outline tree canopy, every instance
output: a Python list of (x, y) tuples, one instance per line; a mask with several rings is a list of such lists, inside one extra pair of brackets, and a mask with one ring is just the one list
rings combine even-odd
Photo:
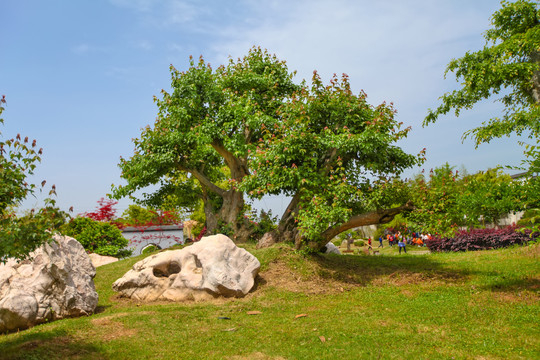
[(122, 177), (128, 181), (127, 186), (119, 186), (113, 189), (114, 197), (122, 197), (153, 184), (159, 184), (159, 191), (146, 197), (146, 203), (158, 207), (166, 195), (173, 194), (182, 201), (191, 200), (191, 205), (200, 198), (204, 203), (207, 230), (211, 233), (219, 231), (219, 227), (225, 225), (231, 226), (239, 238), (246, 238), (249, 234), (248, 223), (243, 220), (244, 195), (236, 186), (249, 172), (249, 147), (260, 138), (265, 124), (272, 123), (278, 115), (277, 110), (282, 104), (299, 87), (292, 82), (293, 74), (289, 73), (284, 62), (258, 48), (254, 48), (242, 59), (230, 60), (227, 66), (220, 66), (215, 70), (200, 57), (197, 64), (192, 58), (190, 69), (182, 73), (171, 66), (172, 92), (162, 91), (163, 99), (154, 98), (159, 108), (158, 116), (153, 127), (148, 127), (143, 131), (140, 139), (135, 139), (135, 153), (129, 160), (121, 159)]
[(502, 8), (493, 14), (491, 20), (492, 27), (485, 32), (486, 44), (483, 49), (473, 52), (468, 52), (462, 57), (451, 61), (447, 67), (445, 75), (453, 71), (462, 88), (443, 95), (441, 105), (434, 110), (430, 110), (424, 121), (425, 125), (434, 122), (441, 116), (453, 110), (457, 117), (463, 109), (469, 109), (482, 100), (501, 94), (500, 100), (504, 106), (504, 112), (501, 117), (495, 117), (484, 122), (478, 127), (470, 130), (464, 134), (464, 138), (471, 136), (477, 144), (486, 143), (493, 139), (513, 134), (526, 135), (533, 141), (524, 145), (529, 170), (536, 172), (540, 171), (540, 155), (538, 142), (540, 138), (540, 13), (538, 1), (520, 0), (514, 2), (501, 1)]
[(158, 192), (146, 197), (146, 202), (155, 204), (167, 194), (190, 197), (194, 194), (204, 202), (207, 230), (218, 233), (220, 226), (231, 227), (236, 237), (243, 240), (250, 236), (249, 221), (245, 221), (244, 191), (251, 197), (260, 197), (266, 194), (290, 195), (292, 199), (275, 235), (280, 240), (295, 240), (298, 246), (309, 242), (313, 249), (322, 246), (334, 236), (354, 226), (387, 221), (406, 207), (404, 199), (395, 197), (399, 192), (390, 179), (404, 169), (420, 161), (422, 157), (407, 154), (394, 144), (410, 131), (395, 120), (393, 105), (382, 104), (375, 107), (368, 104), (364, 93), (353, 95), (347, 76), (335, 77), (326, 86), (316, 73), (310, 85), (293, 83), (294, 73), (289, 72), (284, 62), (258, 48), (254, 48), (244, 57), (214, 70), (201, 58), (197, 64), (192, 60), (190, 69), (182, 73), (171, 66), (173, 92), (163, 91), (163, 99), (156, 100), (159, 110), (154, 126), (144, 129), (140, 139), (135, 139), (135, 153), (129, 160), (122, 159), (119, 165), (127, 185), (115, 187), (113, 191), (116, 197), (129, 195), (149, 185), (159, 184)]
[(324, 85), (319, 75), (315, 72), (310, 87), (305, 86), (292, 97), (280, 110), (281, 118), (272, 127), (264, 129), (264, 135), (259, 141), (252, 156), (252, 173), (244, 182), (243, 186), (251, 196), (260, 196), (264, 194), (283, 194), (291, 196), (292, 200), (282, 218), (278, 229), (287, 240), (294, 240), (300, 247), (302, 241), (314, 249), (322, 247), (336, 235), (354, 227), (388, 221), (406, 207), (389, 208), (394, 204), (404, 205), (406, 201), (399, 193), (391, 180), (405, 169), (421, 161), (422, 155), (416, 156), (406, 153), (394, 143), (406, 136), (411, 128), (404, 128), (395, 118), (395, 110), (392, 105), (384, 104), (375, 107), (370, 105), (364, 92), (357, 95), (352, 93), (347, 75), (332, 78), (329, 85)]

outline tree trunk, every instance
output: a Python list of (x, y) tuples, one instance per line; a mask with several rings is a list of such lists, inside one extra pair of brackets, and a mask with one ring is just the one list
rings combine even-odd
[(206, 221), (205, 225), (206, 227), (206, 234), (214, 234), (218, 226), (218, 220), (213, 207), (211, 200), (206, 192), (203, 186), (203, 200), (204, 210)]
[(232, 189), (227, 192), (225, 196), (223, 196), (223, 204), (218, 213), (218, 219), (231, 227), (234, 234), (232, 240), (236, 242), (244, 242), (248, 240), (254, 230), (248, 221), (243, 217), (244, 203), (243, 192)]
[[(389, 223), (398, 214), (404, 211), (412, 211), (414, 207), (411, 202), (399, 207), (388, 209), (382, 209), (362, 214), (352, 216), (346, 223), (331, 227), (322, 233), (319, 239), (307, 243), (308, 248), (315, 251), (320, 251), (333, 238), (341, 233), (350, 229), (362, 226)], [(296, 249), (300, 249), (304, 244), (296, 226), (295, 217), (298, 210), (298, 199), (293, 198), (282, 218), (277, 229), (267, 234), (262, 238), (257, 247), (265, 247), (277, 242), (283, 241), (294, 242)]]
[(532, 81), (532, 85), (531, 94), (533, 98), (536, 102), (538, 104), (540, 104), (540, 51), (536, 51), (536, 52), (532, 54), (531, 58), (534, 64), (535, 62), (538, 67), (539, 68), (537, 70), (533, 72), (533, 75), (531, 81)]

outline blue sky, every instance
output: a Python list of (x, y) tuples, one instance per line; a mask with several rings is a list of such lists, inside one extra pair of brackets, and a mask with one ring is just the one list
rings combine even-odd
[[(140, 135), (141, 128), (154, 122), (157, 111), (152, 97), (170, 86), (169, 64), (180, 70), (187, 69), (189, 56), (202, 56), (213, 65), (225, 64), (229, 56), (242, 57), (253, 44), (265, 48), (287, 62), (289, 69), (298, 71), (297, 80), (310, 77), (315, 68), (326, 80), (334, 73), (348, 73), (355, 92), (365, 91), (373, 106), (385, 101), (395, 103), (398, 119), (414, 129), (401, 145), (413, 154), (426, 147), (428, 160), (422, 168), (429, 169), (447, 162), (459, 168), (464, 165), (470, 173), (503, 164), (518, 165), (523, 156), (516, 138), (496, 140), (475, 150), (473, 142), (460, 140), (463, 132), (500, 113), (500, 104), (488, 100), (457, 118), (448, 116), (425, 128), (420, 125), (429, 108), (437, 107), (437, 97), (459, 86), (451, 75), (444, 79), (444, 69), (450, 60), (484, 45), (483, 33), (489, 26), (489, 17), (501, 6), (497, 0), (382, 0), (378, 1), (350, 0), (269, 0), (265, 1), (115, 0), (76, 1), (68, 0), (10, 0), (2, 2), (0, 14), (0, 95), (6, 94), (5, 126), (0, 129), (5, 139), (20, 133), (36, 140), (45, 153), (32, 182), (38, 183), (43, 179), (57, 187), (57, 204), (66, 211), (72, 205), (77, 213), (93, 210), (98, 200), (110, 191), (111, 184), (122, 184), (117, 166), (120, 156), (129, 157), (133, 151), (132, 139)], [(281, 199), (268, 199), (257, 205), (272, 208), (278, 214), (285, 205)], [(40, 206), (39, 197), (25, 202), (24, 207)], [(130, 203), (125, 199), (118, 206), (120, 213)], [(417, 173), (421, 169), (412, 169), (406, 175)]]

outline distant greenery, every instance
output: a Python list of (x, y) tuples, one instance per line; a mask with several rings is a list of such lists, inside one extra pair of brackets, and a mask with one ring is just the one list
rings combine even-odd
[(525, 212), (521, 219), (518, 221), (518, 225), (529, 226), (536, 226), (540, 225), (540, 209), (530, 209), (526, 211)]
[(410, 183), (411, 199), (417, 209), (404, 215), (408, 227), (427, 233), (438, 234), (451, 237), (458, 227), (464, 226), (469, 228), (480, 227), (495, 223), (510, 213), (522, 210), (527, 206), (527, 200), (524, 199), (528, 185), (521, 182), (512, 180), (509, 176), (496, 169), (491, 169), (473, 174), (461, 174), (448, 164), (430, 170), (429, 177), (422, 174), (417, 175)]

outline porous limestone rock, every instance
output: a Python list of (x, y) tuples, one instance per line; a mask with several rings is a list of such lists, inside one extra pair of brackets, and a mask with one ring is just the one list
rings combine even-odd
[(113, 289), (123, 296), (142, 301), (166, 300), (170, 301), (201, 300), (213, 298), (221, 295), (227, 297), (243, 297), (253, 288), (255, 278), (260, 268), (260, 263), (254, 256), (245, 250), (237, 247), (231, 239), (224, 235), (219, 234), (202, 238), (200, 241), (182, 249), (166, 251), (153, 255), (138, 262), (124, 276), (113, 283)]
[(83, 247), (78, 241), (73, 238), (55, 235), (53, 242), (43, 245), (30, 254), (30, 259), (18, 262), (11, 258), (4, 264), (0, 264), (0, 332), (24, 329), (37, 324), (67, 317), (72, 317), (91, 314), (96, 308), (98, 301), (98, 296), (94, 284), (95, 269)]
[(258, 242), (256, 246), (256, 249), (266, 248), (271, 246), (275, 244), (276, 242), (275, 236), (277, 236), (272, 232), (266, 232)]
[(93, 253), (92, 252), (89, 256), (93, 266), (96, 268), (110, 263), (117, 262), (119, 259), (115, 257), (109, 256), (105, 256)]
[(325, 249), (326, 247), (325, 253), (330, 254), (336, 254), (341, 255), (341, 253), (338, 247), (331, 242), (330, 242), (326, 244)]

